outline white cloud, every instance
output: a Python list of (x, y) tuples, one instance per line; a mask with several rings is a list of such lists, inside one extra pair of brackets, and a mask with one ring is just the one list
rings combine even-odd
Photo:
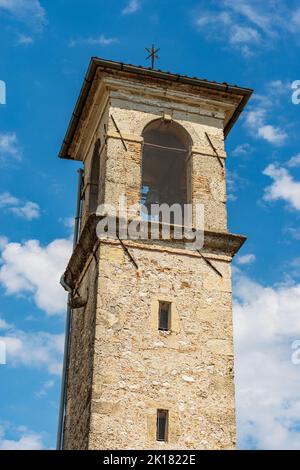
[(51, 380), (44, 382), (40, 390), (39, 390), (34, 394), (38, 397), (36, 398), (40, 398), (46, 395), (50, 389), (54, 387), (55, 383), (55, 381), (54, 380)]
[(286, 228), (285, 232), (289, 234), (296, 240), (300, 240), (300, 228), (289, 227), (287, 228)]
[(232, 44), (249, 43), (259, 43), (261, 39), (261, 37), (259, 33), (254, 29), (250, 27), (243, 27), (238, 25), (234, 25), (231, 32), (230, 41)]
[(5, 330), (7, 328), (7, 324), (6, 321), (0, 318), (0, 330)]
[(129, 0), (127, 4), (122, 11), (122, 14), (127, 15), (128, 15), (132, 14), (136, 12), (141, 8), (141, 4), (140, 0)]
[(25, 367), (46, 369), (50, 374), (59, 375), (61, 374), (64, 339), (64, 334), (52, 334), (45, 332), (27, 332), (16, 329), (11, 326), (6, 333), (0, 336), (0, 341), (4, 342), (6, 349), (6, 364), (15, 367), (23, 366)]
[(27, 220), (32, 220), (40, 217), (40, 209), (39, 205), (33, 202), (29, 201), (22, 206), (16, 207), (12, 207), (8, 209), (9, 211), (10, 212), (18, 216)]
[(0, 450), (42, 450), (43, 448), (42, 437), (35, 433), (30, 432), (23, 435), (17, 440), (7, 439), (0, 439)]
[(273, 179), (273, 183), (265, 189), (264, 196), (264, 200), (269, 201), (279, 200), (283, 200), (290, 204), (295, 210), (300, 210), (300, 181), (295, 181), (286, 169), (278, 166), (274, 164), (270, 164), (264, 171), (263, 174), (272, 178)]
[(0, 426), (0, 450), (41, 450), (44, 448), (42, 435), (36, 433), (28, 429), (24, 426), (20, 426), (16, 429), (13, 429), (13, 433), (17, 435), (15, 439), (10, 438), (6, 435), (9, 428), (13, 427), (6, 424), (5, 426)]
[(300, 166), (300, 154), (298, 154), (292, 157), (291, 158), (288, 162), (287, 165), (292, 168), (295, 167), (296, 167)]
[(98, 37), (78, 38), (80, 39), (71, 40), (69, 44), (69, 47), (74, 47), (78, 45), (94, 45), (107, 46), (118, 42), (118, 39), (114, 37), (107, 37), (103, 34)]
[(235, 24), (230, 14), (225, 11), (218, 13), (213, 13), (203, 11), (196, 19), (195, 24), (198, 30), (204, 32), (208, 38), (215, 40), (215, 38), (224, 41), (225, 44), (229, 43), (233, 47), (234, 47), (245, 54), (249, 56), (250, 50), (247, 46), (252, 44), (256, 44), (260, 43), (261, 39), (260, 33), (251, 27), (244, 26), (239, 24)]
[(266, 110), (261, 108), (257, 108), (255, 109), (249, 110), (246, 115), (246, 123), (252, 130), (252, 128), (256, 128), (263, 125), (265, 119), (266, 111)]
[(66, 228), (67, 227), (71, 231), (73, 232), (75, 224), (75, 220), (73, 216), (69, 216), (71, 217), (65, 217), (62, 221)]
[(6, 246), (8, 242), (8, 238), (4, 236), (0, 236), (0, 250), (1, 250)]
[(244, 178), (240, 177), (236, 170), (234, 171), (228, 170), (227, 173), (226, 183), (227, 187), (227, 200), (229, 201), (233, 201), (237, 200), (237, 193), (241, 187), (245, 187), (247, 183), (247, 182)]
[(289, 24), (290, 31), (296, 34), (299, 33), (300, 27), (300, 8), (294, 9), (293, 8), (291, 20)]
[(268, 83), (268, 91), (269, 95), (271, 98), (271, 102), (272, 102), (277, 99), (275, 97), (280, 98), (280, 95), (283, 95), (290, 94), (291, 87), (291, 83), (289, 81), (283, 82), (282, 80), (276, 79), (278, 80), (273, 80)]
[(0, 0), (0, 11), (7, 13), (11, 15), (15, 18), (26, 23), (31, 25), (39, 30), (43, 28), (46, 22), (46, 14), (45, 10), (41, 5), (39, 0)]
[[(16, 367), (25, 366), (23, 367), (46, 369), (49, 374), (57, 375), (61, 374), (64, 345), (64, 334), (53, 334), (41, 331), (28, 332), (21, 330), (10, 324), (0, 315), (0, 342), (5, 344), (6, 361), (6, 365)], [(47, 390), (54, 385), (54, 380), (49, 380), (44, 383), (40, 393), (45, 394)]]
[(231, 152), (231, 154), (232, 156), (237, 157), (241, 157), (249, 155), (253, 152), (253, 149), (250, 144), (246, 143), (243, 144), (239, 145)]
[(283, 94), (287, 93), (288, 87), (282, 81), (279, 80), (273, 81), (267, 84), (265, 94), (262, 95), (258, 94), (254, 94), (252, 100), (253, 103), (249, 110), (245, 112), (244, 124), (251, 135), (255, 138), (261, 138), (273, 145), (278, 146), (283, 145), (288, 136), (285, 130), (279, 126), (275, 126), (268, 123), (268, 115), (274, 114), (274, 108), (281, 108), (281, 99)]
[(287, 137), (287, 136), (286, 132), (278, 127), (274, 127), (273, 125), (265, 125), (263, 126), (258, 128), (258, 135), (270, 143), (277, 145), (281, 145), (282, 144), (286, 141)]
[(251, 264), (256, 260), (256, 258), (254, 254), (244, 254), (246, 255), (241, 255), (236, 258), (236, 262), (240, 265), (244, 265)]
[(207, 3), (203, 0), (194, 12), (193, 18), (196, 16), (195, 25), (198, 30), (210, 40), (221, 42), (226, 45), (233, 46), (246, 57), (256, 54), (262, 50), (272, 47), (274, 43), (278, 41), (285, 35), (294, 35), (298, 34), (300, 25), (300, 11), (289, 6), (282, 0), (276, 0), (276, 2), (262, 2), (259, 0), (224, 0), (211, 2), (211, 7), (209, 11), (207, 8)]
[(239, 448), (254, 447), (261, 449), (299, 449), (300, 435), (299, 429), (300, 417), (299, 378), (300, 365), (296, 366), (292, 362), (292, 343), (300, 337), (300, 318), (299, 314), (300, 294), (300, 284), (294, 284), (289, 286), (279, 285), (271, 287), (265, 287), (243, 275), (240, 270), (236, 269), (234, 279), (234, 292), (236, 297), (234, 308), (235, 360), (236, 394)]
[(34, 300), (37, 306), (49, 314), (57, 314), (65, 311), (66, 305), (66, 294), (59, 282), (61, 276), (65, 269), (72, 250), (72, 244), (71, 240), (65, 239), (57, 239), (43, 247), (37, 240), (30, 240), (23, 243), (7, 243), (4, 247), (2, 253), (2, 265), (0, 269), (0, 282), (5, 289), (7, 295), (16, 295), (29, 294)]
[(0, 132), (0, 164), (6, 163), (10, 160), (21, 160), (22, 156), (22, 152), (19, 145), (16, 133), (12, 132)]
[(8, 206), (15, 205), (16, 205), (20, 202), (19, 201), (16, 197), (12, 196), (9, 192), (5, 192), (5, 193), (0, 194), (0, 208), (4, 208)]
[(242, 17), (261, 30), (267, 33), (272, 33), (271, 24), (272, 20), (274, 21), (276, 13), (271, 7), (270, 11), (268, 8), (262, 9), (261, 7), (261, 3), (254, 0), (249, 1), (243, 0), (236, 0), (233, 2), (230, 0), (224, 0), (223, 2), (225, 6), (237, 13)]
[(25, 219), (30, 221), (40, 217), (40, 209), (39, 205), (31, 201), (28, 201), (24, 203), (19, 199), (7, 192), (0, 194), (0, 208), (4, 209), (8, 212), (12, 213), (17, 216)]
[(12, 325), (6, 322), (7, 321), (0, 317), (0, 330), (6, 330), (12, 328)]
[(196, 26), (201, 27), (199, 28), (205, 27), (209, 25), (215, 21), (215, 23), (225, 26), (231, 25), (232, 21), (230, 16), (229, 13), (225, 12), (215, 13), (205, 12), (201, 11), (203, 12), (197, 17), (195, 22)]
[(19, 34), (18, 36), (17, 43), (18, 45), (22, 45), (26, 46), (31, 45), (34, 43), (34, 39), (31, 36), (23, 34)]
[(59, 221), (66, 227), (68, 235), (69, 235), (69, 239), (73, 241), (74, 231), (75, 221), (74, 217), (66, 217), (64, 218), (60, 218)]
[(295, 276), (299, 276), (300, 274), (300, 257), (296, 257), (298, 258), (293, 259), (291, 263), (290, 261), (289, 267), (290, 265), (289, 274), (290, 275)]

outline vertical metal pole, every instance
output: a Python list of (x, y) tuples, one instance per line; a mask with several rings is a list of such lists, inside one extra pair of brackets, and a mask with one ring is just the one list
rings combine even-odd
[(154, 45), (152, 45), (152, 52), (151, 50), (152, 54), (151, 59), (152, 65), (152, 69), (154, 69), (154, 60), (155, 52)]
[[(68, 367), (69, 357), (70, 337), (72, 314), (70, 306), (69, 308), (70, 294), (68, 296), (68, 304), (66, 318), (65, 338), (64, 347), (64, 354), (62, 374), (61, 385), (60, 404), (59, 408), (58, 425), (57, 440), (56, 449), (61, 451), (62, 443), (63, 433), (65, 414), (66, 394), (67, 390), (67, 381)], [(73, 251), (77, 244), (79, 236), (80, 223), (81, 215), (81, 195), (82, 191), (83, 171), (82, 169), (78, 169), (78, 186), (77, 199), (75, 219), (74, 231), (73, 244)]]
[(76, 246), (78, 241), (79, 236), (80, 222), (82, 216), (81, 211), (82, 206), (81, 202), (82, 198), (82, 194), (83, 174), (83, 169), (78, 169), (78, 187), (77, 196), (76, 213), (75, 218), (74, 233), (73, 244), (73, 248), (74, 250)]

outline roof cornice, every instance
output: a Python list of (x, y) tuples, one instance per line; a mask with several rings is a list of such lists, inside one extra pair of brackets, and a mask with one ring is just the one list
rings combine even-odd
[(225, 139), (231, 129), (246, 105), (253, 91), (252, 89), (239, 87), (235, 85), (230, 85), (226, 83), (220, 83), (199, 78), (186, 76), (139, 66), (92, 57), (78, 98), (62, 145), (59, 154), (60, 158), (74, 159), (69, 153), (70, 148), (88, 96), (98, 68), (104, 71), (115, 71), (126, 72), (138, 76), (149, 78), (164, 80), (171, 83), (177, 83), (205, 89), (230, 95), (230, 94), (241, 97), (239, 104), (227, 124), (224, 130)]

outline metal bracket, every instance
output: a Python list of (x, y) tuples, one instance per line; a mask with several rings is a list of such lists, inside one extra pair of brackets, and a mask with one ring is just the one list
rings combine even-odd
[(193, 153), (194, 152), (190, 151), (186, 158), (185, 162), (186, 166), (189, 162), (193, 154)]
[(116, 129), (121, 139), (123, 146), (125, 150), (126, 151), (127, 151), (127, 147), (120, 130), (112, 114), (111, 117), (111, 118)]
[(222, 161), (219, 155), (218, 154), (218, 153), (211, 140), (207, 132), (205, 132), (206, 137), (217, 158), (218, 158), (218, 160), (222, 168), (224, 168), (223, 162)]
[(197, 251), (205, 262), (221, 277), (223, 278), (223, 276), (221, 272), (200, 252), (202, 251), (198, 250)]
[(104, 140), (106, 146), (107, 144), (107, 127), (105, 123), (104, 125)]
[(117, 237), (121, 245), (121, 246), (126, 254), (129, 258), (137, 270), (139, 269), (138, 265), (126, 246), (122, 240), (120, 239), (118, 234), (117, 233)]

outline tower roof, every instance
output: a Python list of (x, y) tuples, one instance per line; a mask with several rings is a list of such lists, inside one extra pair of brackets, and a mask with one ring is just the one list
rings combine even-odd
[(225, 95), (233, 95), (238, 98), (237, 103), (225, 123), (224, 132), (225, 137), (226, 137), (246, 105), (253, 91), (252, 89), (240, 87), (236, 85), (231, 85), (227, 83), (222, 83), (173, 73), (119, 62), (92, 57), (78, 98), (66, 133), (59, 153), (59, 158), (64, 158), (73, 159), (69, 152), (70, 148), (93, 82), (98, 69), (108, 72), (110, 71), (114, 73), (119, 72), (127, 73), (138, 78), (143, 78), (166, 81), (166, 82), (192, 86), (204, 90), (213, 91)]

